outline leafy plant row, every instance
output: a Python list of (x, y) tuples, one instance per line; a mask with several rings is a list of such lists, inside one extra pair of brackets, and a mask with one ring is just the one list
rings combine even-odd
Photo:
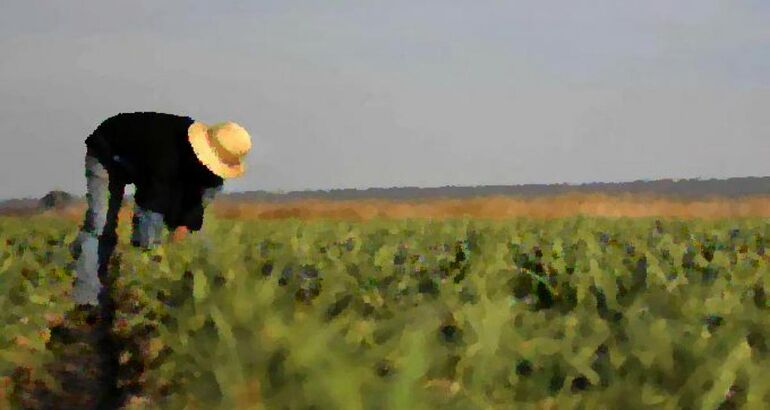
[(645, 408), (728, 408), (742, 405), (762, 409), (770, 398), (770, 384), (761, 374), (768, 364), (768, 243), (770, 230), (764, 220), (704, 221), (657, 221), (649, 219), (574, 218), (550, 221), (520, 220), (497, 222), (474, 220), (441, 221), (307, 222), (294, 221), (246, 222), (207, 221), (204, 231), (185, 243), (166, 246), (150, 253), (123, 247), (116, 268), (115, 299), (122, 301), (115, 332), (139, 342), (122, 354), (124, 363), (151, 402), (162, 408), (458, 408)]
[(29, 400), (23, 395), (32, 388), (34, 383), (45, 383), (47, 388), (57, 389), (61, 382), (53, 378), (45, 371), (45, 366), (54, 358), (46, 345), (51, 337), (51, 328), (63, 321), (64, 313), (73, 306), (66, 296), (70, 289), (72, 277), (69, 267), (71, 261), (66, 245), (74, 236), (71, 223), (53, 218), (0, 218), (0, 408), (9, 408), (12, 403)]

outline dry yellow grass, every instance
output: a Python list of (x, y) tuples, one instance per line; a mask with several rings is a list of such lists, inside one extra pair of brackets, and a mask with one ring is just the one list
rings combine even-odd
[(280, 203), (256, 202), (234, 202), (222, 201), (212, 204), (213, 212), (219, 217), (241, 219), (273, 219), (288, 218), (311, 219), (321, 218), (366, 220), (378, 217), (399, 219), (404, 218), (428, 218), (439, 219), (463, 217), (499, 219), (518, 217), (545, 218), (555, 218), (579, 215), (614, 217), (666, 217), (714, 219), (719, 218), (770, 217), (770, 195), (736, 199), (718, 198), (695, 200), (683, 200), (661, 197), (634, 195), (568, 194), (564, 195), (523, 199), (508, 197), (483, 197), (464, 199), (442, 199), (418, 201), (357, 200), (353, 201), (305, 200)]
[[(212, 206), (213, 215), (226, 219), (281, 219), (285, 218), (367, 220), (375, 218), (401, 219), (406, 218), (424, 218), (441, 219), (462, 217), (500, 219), (519, 217), (542, 218), (555, 218), (579, 215), (611, 217), (662, 217), (715, 219), (720, 218), (770, 217), (770, 195), (757, 196), (734, 199), (719, 197), (695, 200), (684, 200), (652, 196), (636, 195), (566, 194), (562, 195), (521, 199), (509, 197), (481, 197), (465, 199), (444, 199), (412, 201), (366, 200), (334, 201), (330, 200), (300, 200), (284, 202), (232, 201), (224, 199), (215, 201)], [(86, 207), (82, 203), (62, 210), (47, 212), (73, 220), (81, 220)], [(132, 213), (130, 208), (124, 207), (120, 212), (120, 219), (130, 220)]]

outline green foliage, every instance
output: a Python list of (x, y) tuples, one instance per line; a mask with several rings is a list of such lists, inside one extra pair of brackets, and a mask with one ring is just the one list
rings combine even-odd
[[(184, 242), (145, 252), (131, 247), (125, 242), (126, 227), (122, 224), (114, 295), (118, 304), (115, 334), (138, 343), (130, 356), (141, 363), (145, 390), (158, 408), (321, 408), (338, 409), (641, 408), (765, 408), (770, 396), (770, 384), (761, 372), (768, 366), (770, 259), (766, 253), (770, 231), (764, 220), (697, 221), (577, 218), (554, 220), (373, 221), (365, 223), (280, 221), (240, 222), (207, 220), (203, 230)], [(0, 295), (1, 306), (26, 306), (30, 313), (61, 305), (61, 282), (69, 277), (57, 246), (19, 253), (17, 244), (0, 259), (0, 285), (12, 291)], [(5, 220), (1, 228), (5, 238), (62, 238), (71, 226), (47, 226), (44, 234), (16, 220)], [(51, 272), (19, 280), (22, 267), (38, 271), (53, 267)], [(20, 327), (3, 327), (2, 341), (26, 331)], [(4, 325), (17, 326), (7, 308), (0, 313)], [(0, 363), (13, 351), (0, 346)], [(15, 362), (0, 368), (0, 375), (9, 371)]]
[(70, 258), (66, 245), (74, 238), (73, 225), (65, 221), (51, 218), (37, 218), (33, 221), (19, 218), (1, 217), (0, 222), (0, 357), (0, 408), (10, 407), (9, 396), (13, 387), (11, 380), (17, 369), (26, 371), (30, 377), (40, 379), (55, 387), (59, 384), (43, 371), (44, 366), (53, 356), (45, 346), (50, 337), (50, 323), (72, 307), (72, 303), (64, 296), (70, 287), (72, 278), (68, 265)]

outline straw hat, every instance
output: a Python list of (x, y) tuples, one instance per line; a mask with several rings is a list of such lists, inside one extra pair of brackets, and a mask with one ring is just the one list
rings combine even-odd
[(251, 139), (246, 130), (234, 122), (224, 122), (209, 126), (201, 122), (196, 121), (188, 128), (188, 139), (198, 159), (210, 170), (215, 174), (223, 178), (234, 178), (242, 175), (246, 169), (243, 159), (251, 147)]

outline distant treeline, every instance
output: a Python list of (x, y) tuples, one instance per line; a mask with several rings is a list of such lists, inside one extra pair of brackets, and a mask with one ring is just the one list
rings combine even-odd
[[(700, 180), (701, 179), (641, 181), (618, 183), (593, 183), (577, 185), (559, 184), (497, 185), (489, 186), (450, 186), (430, 188), (406, 187), (355, 189), (341, 189), (306, 191), (279, 193), (264, 191), (254, 191), (227, 193), (220, 194), (220, 198), (241, 201), (254, 201), (279, 202), (306, 199), (343, 200), (381, 199), (390, 200), (416, 200), (446, 198), (454, 198), (459, 199), (484, 196), (508, 196), (525, 198), (573, 193), (592, 194), (647, 194), (686, 199), (696, 199), (717, 196), (730, 198), (770, 194), (770, 177), (742, 177), (740, 178)], [(84, 198), (57, 191), (52, 191), (39, 198), (13, 199), (0, 202), (0, 213), (22, 213), (51, 208), (53, 204), (82, 202)], [(124, 204), (130, 204), (133, 200), (133, 196), (126, 195)]]
[(632, 194), (649, 194), (686, 199), (695, 199), (716, 196), (733, 198), (754, 195), (770, 194), (770, 177), (746, 177), (742, 178), (699, 180), (672, 180), (640, 181), (620, 183), (593, 183), (577, 185), (561, 184), (534, 184), (507, 186), (503, 185), (470, 187), (464, 186), (452, 186), (429, 188), (407, 187), (357, 189), (344, 189), (308, 191), (300, 191), (285, 193), (274, 193), (263, 191), (255, 191), (232, 193), (226, 194), (228, 198), (239, 200), (282, 201), (305, 199), (347, 200), (370, 199), (405, 200), (444, 198), (466, 198), (484, 196), (501, 196), (532, 197), (558, 195), (567, 193)]

